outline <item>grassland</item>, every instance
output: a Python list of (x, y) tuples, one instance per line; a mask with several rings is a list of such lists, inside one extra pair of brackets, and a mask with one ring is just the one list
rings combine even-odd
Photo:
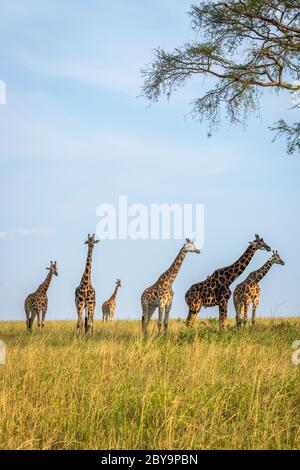
[(157, 339), (153, 323), (153, 336), (145, 343), (140, 336), (140, 323), (136, 321), (117, 321), (107, 325), (97, 321), (94, 338), (77, 340), (74, 336), (74, 322), (47, 322), (45, 334), (33, 333), (31, 337), (24, 330), (24, 323), (0, 322), (0, 338), (7, 344), (7, 365), (0, 365), (0, 449), (15, 449), (300, 449), (300, 367), (291, 364), (292, 342), (300, 338), (300, 320), (284, 320), (261, 321), (253, 328), (238, 332), (231, 326), (227, 332), (219, 332), (215, 321), (197, 322), (195, 328), (188, 333), (181, 321), (171, 321), (169, 337)]

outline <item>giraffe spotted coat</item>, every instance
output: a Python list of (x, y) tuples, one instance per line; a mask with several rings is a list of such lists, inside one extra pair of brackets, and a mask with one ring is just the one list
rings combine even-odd
[(156, 308), (158, 308), (158, 334), (160, 335), (161, 331), (162, 321), (164, 321), (164, 333), (166, 336), (168, 328), (169, 315), (172, 305), (173, 295), (172, 285), (177, 276), (183, 261), (188, 252), (200, 253), (200, 250), (195, 247), (194, 243), (187, 239), (186, 242), (170, 267), (167, 271), (163, 273), (155, 283), (144, 291), (141, 297), (141, 301), (143, 313), (142, 318), (142, 329), (145, 336), (148, 336), (148, 324)]
[(30, 294), (26, 297), (24, 306), (25, 310), (26, 320), (26, 326), (31, 334), (35, 317), (37, 317), (38, 324), (38, 328), (42, 327), (44, 330), (45, 323), (45, 319), (47, 311), (48, 303), (47, 291), (51, 282), (53, 275), (58, 276), (56, 260), (54, 263), (51, 261), (50, 267), (46, 268), (49, 272), (45, 280), (38, 288), (35, 292)]
[(91, 335), (93, 334), (94, 322), (94, 315), (96, 304), (96, 298), (95, 291), (92, 285), (91, 280), (91, 275), (92, 257), (94, 245), (100, 241), (95, 239), (95, 234), (91, 235), (89, 234), (86, 242), (84, 243), (88, 245), (88, 250), (85, 269), (80, 284), (75, 291), (75, 303), (77, 311), (78, 318), (77, 325), (77, 336), (81, 335), (83, 330), (83, 314), (86, 310), (85, 323), (85, 333)]
[(219, 306), (219, 325), (223, 330), (227, 325), (227, 314), (228, 302), (231, 296), (230, 286), (234, 281), (247, 267), (257, 250), (264, 250), (269, 251), (272, 249), (264, 242), (265, 241), (256, 234), (254, 241), (250, 242), (249, 246), (240, 258), (236, 262), (229, 266), (217, 270), (205, 280), (199, 283), (192, 285), (185, 295), (185, 299), (189, 309), (189, 313), (186, 322), (187, 326), (191, 326), (202, 306), (206, 307)]
[(113, 320), (115, 314), (116, 308), (116, 299), (118, 291), (118, 290), (121, 286), (121, 280), (117, 278), (115, 289), (111, 297), (102, 304), (102, 320), (104, 321)]
[[(259, 283), (269, 271), (273, 264), (285, 265), (283, 261), (280, 257), (277, 251), (274, 251), (272, 256), (262, 267), (255, 271), (250, 273), (244, 281), (236, 286), (233, 296), (234, 304), (236, 312), (236, 324), (239, 329), (243, 322), (245, 326), (248, 321), (248, 309), (251, 303), (252, 305), (252, 324), (255, 324), (256, 312), (260, 299), (260, 288)], [(244, 317), (242, 320), (242, 315), (244, 312)]]

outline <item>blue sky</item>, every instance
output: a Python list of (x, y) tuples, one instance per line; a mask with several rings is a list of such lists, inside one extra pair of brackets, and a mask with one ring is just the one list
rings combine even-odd
[[(246, 129), (231, 127), (225, 122), (221, 130), (207, 139), (207, 127), (189, 118), (190, 103), (201, 91), (203, 82), (195, 80), (173, 96), (170, 102), (163, 100), (149, 108), (143, 99), (137, 97), (142, 83), (139, 69), (151, 61), (153, 49), (157, 46), (172, 48), (192, 38), (186, 13), (191, 2), (184, 0), (117, 0), (111, 3), (100, 0), (43, 0), (12, 0), (1, 5), (0, 56), (0, 79), (5, 81), (7, 89), (7, 105), (0, 105), (0, 159), (0, 205), (1, 209), (0, 246), (2, 265), (0, 272), (1, 319), (23, 319), (23, 299), (37, 287), (46, 274), (45, 268), (51, 259), (57, 259), (60, 275), (49, 288), (48, 319), (76, 318), (73, 293), (82, 275), (86, 253), (83, 243), (88, 232), (94, 232), (97, 224), (96, 207), (103, 202), (116, 203), (119, 195), (127, 195), (129, 203), (205, 203), (205, 242), (201, 256), (188, 255), (174, 285), (173, 317), (187, 315), (184, 294), (191, 284), (203, 279), (215, 269), (231, 263), (240, 256), (255, 233), (261, 234), (274, 249), (278, 249), (286, 263), (285, 267), (274, 266), (262, 283), (262, 299), (258, 315), (299, 315), (300, 301), (297, 295), (299, 255), (299, 157), (287, 157), (284, 142), (271, 143), (272, 137), (267, 128), (280, 117), (296, 117), (289, 109), (292, 103), (289, 95), (264, 94), (260, 115), (251, 118)], [(94, 249), (93, 280), (98, 302), (96, 318), (100, 318), (100, 304), (111, 294), (116, 277), (121, 277), (124, 286), (120, 291), (117, 317), (122, 318), (140, 318), (140, 295), (144, 288), (154, 282), (175, 257), (182, 244), (178, 241), (103, 241)], [(266, 261), (268, 254), (259, 252), (241, 279)], [(217, 316), (217, 309), (202, 310), (202, 315)], [(232, 301), (228, 313), (233, 316)]]

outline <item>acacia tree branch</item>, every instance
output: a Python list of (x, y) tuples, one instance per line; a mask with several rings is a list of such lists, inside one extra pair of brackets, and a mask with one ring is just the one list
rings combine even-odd
[(160, 48), (155, 49), (155, 61), (142, 71), (144, 82), (141, 94), (151, 101), (157, 101), (162, 94), (170, 97), (175, 90), (185, 85), (189, 78), (198, 77), (210, 78), (213, 88), (207, 89), (202, 86), (202, 94), (194, 100), (193, 115), (201, 120), (205, 117), (211, 127), (215, 128), (223, 111), (234, 122), (242, 122), (251, 112), (259, 107), (259, 90), (270, 90), (296, 92), (300, 90), (300, 0), (229, 0), (225, 3), (208, 0), (202, 0), (198, 6), (192, 5), (189, 15), (192, 19), (192, 27), (203, 40), (192, 42), (169, 53)]

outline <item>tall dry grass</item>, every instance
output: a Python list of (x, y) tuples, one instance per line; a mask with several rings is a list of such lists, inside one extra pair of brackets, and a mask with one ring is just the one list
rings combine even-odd
[(188, 332), (182, 322), (171, 321), (169, 337), (157, 339), (155, 325), (152, 338), (145, 342), (140, 335), (140, 321), (117, 321), (107, 324), (97, 322), (93, 339), (75, 340), (73, 322), (47, 322), (45, 334), (28, 335), (24, 329), (24, 323), (0, 322), (0, 337), (7, 345), (7, 364), (0, 366), (0, 448), (7, 449), (289, 449), (300, 448), (300, 367), (291, 364), (292, 342), (300, 337), (300, 321), (290, 319), (286, 321), (261, 321), (252, 329), (236, 332), (233, 326), (226, 332), (220, 334), (215, 321), (198, 322), (193, 330)]

